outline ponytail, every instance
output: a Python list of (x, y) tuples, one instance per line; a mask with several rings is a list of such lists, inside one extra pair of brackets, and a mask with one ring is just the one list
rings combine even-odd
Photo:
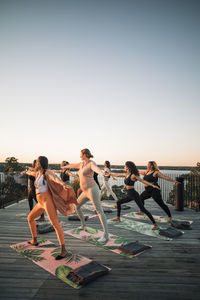
[(44, 156), (39, 156), (39, 159), (38, 157), (41, 166), (43, 170), (43, 174), (42, 172), (43, 176), (43, 183), (45, 186), (45, 182), (46, 178), (45, 174), (48, 168), (48, 159)]
[(43, 173), (43, 185), (45, 185), (46, 175), (45, 176), (46, 170), (47, 169), (44, 169), (42, 175)]

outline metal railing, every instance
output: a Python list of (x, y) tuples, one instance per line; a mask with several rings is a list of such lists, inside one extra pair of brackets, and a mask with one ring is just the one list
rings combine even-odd
[[(184, 206), (187, 207), (194, 209), (199, 212), (200, 208), (200, 175), (186, 174), (182, 174), (181, 177), (184, 178), (184, 194), (183, 192), (184, 200)], [(173, 189), (169, 195), (168, 200), (168, 202), (172, 204), (173, 205), (175, 205), (175, 189)]]
[(4, 207), (16, 202), (17, 202), (27, 197), (27, 177), (18, 174), (18, 173), (10, 175), (2, 173), (0, 173), (0, 208), (4, 208)]
[[(2, 208), (10, 204), (10, 203), (17, 202), (27, 197), (27, 177), (23, 177), (19, 174), (11, 175), (6, 175), (0, 172), (0, 208)], [(178, 177), (184, 177), (184, 206), (198, 210), (200, 210), (200, 175), (183, 174), (178, 172), (172, 173), (163, 173), (174, 180)], [(174, 183), (162, 179), (158, 179), (158, 183), (161, 189), (161, 193), (164, 201), (173, 205), (175, 205), (175, 187)], [(111, 186), (115, 189), (115, 186), (123, 192), (124, 182), (124, 178), (119, 178), (119, 177), (115, 180), (112, 178), (110, 178), (109, 182)], [(144, 190), (144, 185), (139, 182), (135, 182), (135, 188), (140, 195)], [(98, 176), (99, 183), (102, 184), (104, 179), (100, 176)]]

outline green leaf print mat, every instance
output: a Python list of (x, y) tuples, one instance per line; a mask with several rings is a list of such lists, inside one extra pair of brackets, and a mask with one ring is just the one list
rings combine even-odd
[(140, 254), (144, 252), (144, 251), (137, 254), (136, 255), (130, 254), (118, 249), (122, 244), (124, 245), (134, 241), (129, 239), (109, 234), (109, 241), (102, 243), (97, 240), (103, 236), (103, 232), (94, 228), (86, 227), (86, 229), (82, 230), (78, 228), (70, 230), (65, 231), (64, 233), (88, 242), (92, 244), (103, 248), (124, 256), (131, 258)]
[[(69, 251), (67, 255), (64, 259), (59, 260), (55, 260), (55, 257), (60, 253), (60, 247), (57, 247), (57, 245), (47, 240), (38, 238), (39, 246), (35, 246), (28, 244), (28, 241), (9, 246), (14, 250), (15, 250), (23, 256), (27, 258), (47, 271), (66, 283), (72, 287), (78, 289), (80, 289), (82, 286), (74, 283), (68, 279), (66, 277), (71, 270), (78, 268), (91, 262), (92, 260), (82, 256)], [(108, 268), (109, 272), (112, 269)]]
[[(149, 220), (149, 218), (144, 214), (138, 214), (134, 212), (129, 212), (131, 213), (124, 214), (123, 217), (126, 217), (134, 219), (145, 220)], [(168, 217), (159, 216), (155, 215), (153, 215), (154, 219), (159, 222), (162, 223), (167, 223), (168, 221)], [(174, 221), (179, 221), (186, 222), (183, 220), (173, 218)], [(191, 224), (194, 222), (192, 221), (186, 221), (189, 222)], [(170, 223), (169, 224), (170, 226)]]
[[(155, 237), (161, 239), (169, 241), (173, 239), (166, 237), (162, 236), (159, 234), (159, 230), (152, 230), (153, 224), (148, 224), (132, 220), (121, 217), (121, 221), (112, 221), (112, 219), (107, 220), (107, 223), (110, 224), (114, 225), (114, 226), (132, 231), (139, 232), (139, 233)], [(159, 229), (163, 229), (165, 228), (161, 228)]]

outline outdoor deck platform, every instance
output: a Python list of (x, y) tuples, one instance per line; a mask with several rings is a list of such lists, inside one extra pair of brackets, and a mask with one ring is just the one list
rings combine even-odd
[[(149, 250), (137, 257), (130, 259), (69, 236), (65, 235), (67, 247), (79, 254), (87, 257), (112, 268), (112, 271), (107, 275), (103, 276), (79, 290), (76, 290), (71, 287), (10, 248), (10, 245), (31, 239), (30, 233), (26, 219), (21, 217), (17, 217), (16, 214), (28, 212), (28, 202), (25, 200), (19, 203), (0, 210), (0, 299), (13, 299), (17, 300), (34, 299), (51, 299), (55, 300), (66, 299), (95, 299), (99, 300), (132, 299), (153, 299), (181, 299), (200, 299), (200, 213), (186, 208), (183, 212), (174, 211), (174, 207), (169, 206), (174, 217), (193, 221), (192, 226), (193, 230), (188, 230), (180, 237), (171, 241), (167, 241), (142, 234), (118, 228), (109, 224), (109, 232), (116, 235), (125, 237), (145, 243), (153, 247)], [(153, 214), (164, 216), (164, 212), (159, 208), (153, 200), (146, 200), (146, 206)], [(81, 223), (68, 221), (67, 217), (59, 216), (60, 220), (66, 222), (63, 228), (65, 230), (77, 227)], [(87, 225), (101, 230), (101, 226), (98, 217), (88, 220)], [(58, 244), (55, 231), (42, 236), (53, 242)], [(122, 211), (122, 215), (133, 210), (138, 211), (134, 202), (127, 204), (133, 207), (127, 211)], [(107, 218), (112, 218), (116, 215), (116, 211), (111, 214), (107, 214)]]

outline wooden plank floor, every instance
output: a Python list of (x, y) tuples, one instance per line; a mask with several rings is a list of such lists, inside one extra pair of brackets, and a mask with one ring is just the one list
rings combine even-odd
[[(51, 299), (67, 299), (71, 300), (76, 299), (140, 299), (181, 299), (200, 299), (200, 252), (200, 213), (187, 209), (182, 212), (176, 212), (172, 206), (169, 206), (174, 217), (181, 218), (187, 220), (193, 220), (193, 230), (186, 231), (182, 237), (172, 241), (166, 241), (138, 233), (118, 228), (112, 225), (108, 225), (110, 233), (129, 238), (152, 245), (152, 249), (131, 260), (127, 258), (77, 239), (67, 235), (65, 236), (67, 247), (75, 252), (113, 268), (109, 274), (98, 279), (80, 290), (75, 290), (32, 262), (24, 258), (10, 248), (10, 245), (30, 239), (30, 234), (26, 219), (15, 216), (18, 214), (28, 212), (28, 205), (27, 200), (0, 210), (0, 299), (13, 299), (17, 300), (32, 299), (36, 300)], [(150, 209), (153, 214), (165, 216), (164, 212), (151, 200), (146, 200), (146, 207)], [(67, 221), (67, 217), (59, 216), (60, 220), (66, 222), (63, 226), (64, 230), (77, 227), (80, 223)], [(92, 219), (87, 222), (89, 226), (101, 229), (98, 217)], [(57, 243), (56, 233), (51, 233), (45, 234), (45, 238)], [(122, 214), (132, 211), (137, 211), (135, 203), (131, 202), (131, 210), (126, 211), (122, 211)], [(107, 214), (107, 218), (114, 218), (116, 211), (111, 214)]]

